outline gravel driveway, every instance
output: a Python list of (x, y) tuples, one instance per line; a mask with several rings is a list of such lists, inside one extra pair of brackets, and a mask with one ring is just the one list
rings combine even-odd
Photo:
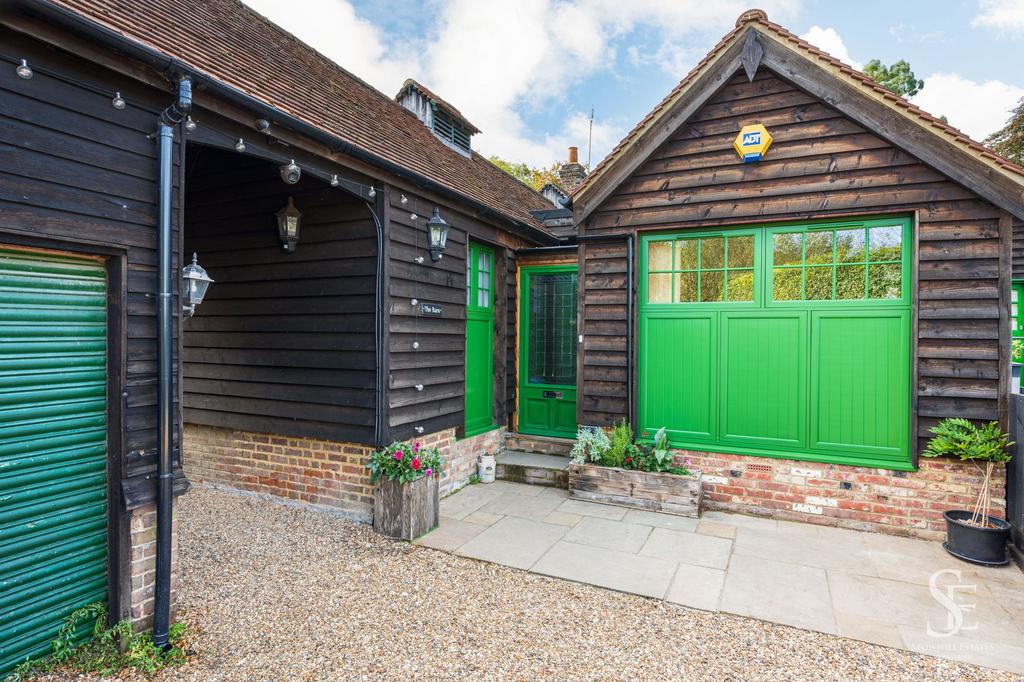
[(180, 500), (180, 614), (198, 628), (195, 658), (186, 666), (163, 674), (162, 679), (215, 680), (503, 680), (894, 680), (1013, 680), (1013, 675), (734, 616), (687, 610), (657, 601), (538, 576), (381, 538), (367, 527), (324, 514), (198, 487)]

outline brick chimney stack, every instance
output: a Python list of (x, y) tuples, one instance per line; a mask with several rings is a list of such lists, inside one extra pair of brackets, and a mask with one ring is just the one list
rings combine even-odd
[(571, 193), (578, 185), (582, 183), (587, 174), (587, 170), (578, 161), (578, 148), (571, 145), (568, 149), (568, 158), (567, 162), (561, 165), (558, 172), (561, 186), (567, 193)]

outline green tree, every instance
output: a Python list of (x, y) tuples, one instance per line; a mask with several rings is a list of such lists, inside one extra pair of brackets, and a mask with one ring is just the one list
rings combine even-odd
[(489, 161), (510, 175), (538, 191), (547, 183), (559, 184), (558, 168), (560, 164), (556, 161), (546, 168), (538, 168), (532, 167), (525, 163), (519, 163), (508, 161), (497, 156), (490, 156)]
[(1024, 98), (1022, 98), (1013, 110), (1010, 118), (1005, 126), (1000, 130), (985, 138), (984, 143), (993, 149), (998, 154), (1018, 164), (1024, 164)]
[(888, 90), (902, 97), (910, 97), (917, 94), (925, 85), (924, 81), (917, 79), (906, 60), (900, 60), (887, 67), (877, 59), (871, 59), (864, 68), (864, 73)]

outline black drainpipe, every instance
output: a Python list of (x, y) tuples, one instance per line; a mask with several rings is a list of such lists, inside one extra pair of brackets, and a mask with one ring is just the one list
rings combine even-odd
[(156, 560), (153, 636), (154, 645), (162, 650), (169, 647), (171, 561), (173, 514), (172, 426), (173, 392), (172, 344), (173, 328), (172, 305), (173, 301), (172, 278), (172, 200), (174, 129), (192, 109), (192, 83), (189, 77), (179, 79), (178, 99), (160, 114), (158, 121), (159, 163), (158, 282), (158, 468)]
[(634, 249), (634, 233), (583, 235), (576, 237), (577, 242), (604, 242), (625, 240), (627, 247), (627, 333), (626, 337), (627, 345), (627, 407), (629, 421), (635, 425), (636, 421), (633, 384), (634, 368), (633, 348), (634, 344)]

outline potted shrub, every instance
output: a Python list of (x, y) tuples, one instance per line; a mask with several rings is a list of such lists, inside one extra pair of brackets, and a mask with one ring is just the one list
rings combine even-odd
[(964, 418), (953, 418), (944, 420), (930, 430), (934, 435), (921, 455), (928, 457), (953, 456), (977, 466), (983, 481), (973, 510), (948, 510), (943, 514), (947, 528), (947, 539), (943, 546), (950, 554), (970, 562), (986, 565), (1001, 565), (1007, 563), (1006, 546), (1010, 531), (1010, 524), (1004, 520), (991, 516), (991, 477), (996, 464), (1004, 464), (1011, 459), (1009, 436), (1002, 432), (996, 421), (977, 426)]
[(443, 464), (437, 448), (425, 448), (418, 442), (412, 443), (395, 443), (371, 455), (368, 465), (371, 483), (375, 484), (374, 493), (373, 524), (374, 530), (387, 536), (407, 540), (411, 540), (437, 527), (439, 512), (438, 480)]
[(669, 449), (668, 438), (664, 428), (659, 430), (652, 446), (634, 441), (632, 427), (624, 420), (612, 429), (610, 435), (599, 429), (584, 427), (579, 431), (571, 453), (573, 461), (569, 469), (569, 488), (571, 497), (586, 500), (693, 517), (699, 517), (702, 489), (699, 472), (693, 472), (676, 464), (674, 456)]

